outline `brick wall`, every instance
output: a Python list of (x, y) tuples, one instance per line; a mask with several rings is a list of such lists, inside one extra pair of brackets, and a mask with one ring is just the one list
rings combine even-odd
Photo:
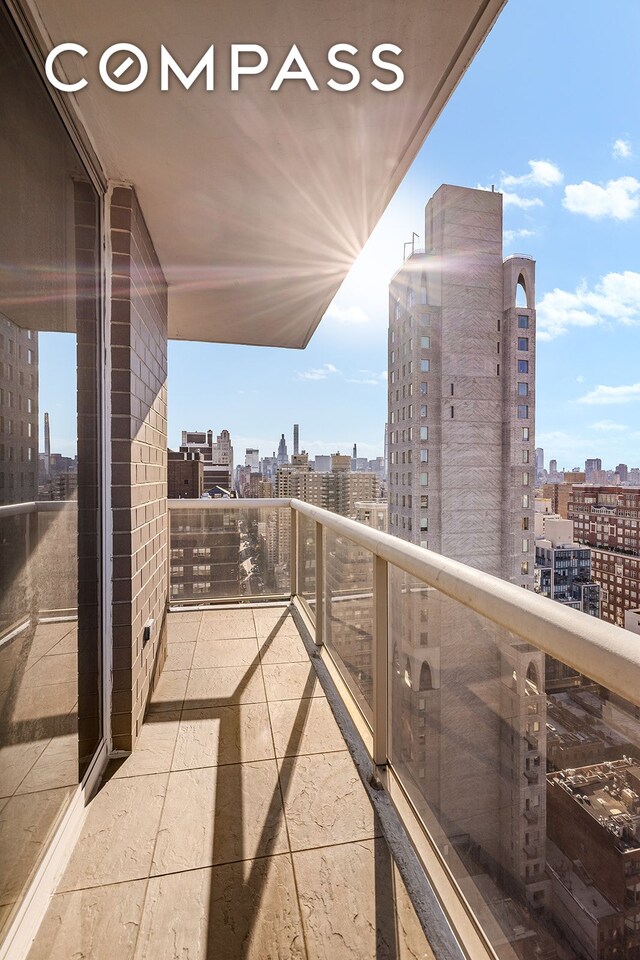
[[(167, 424), (166, 395), (167, 347), (167, 286), (133, 188), (115, 188), (111, 204), (111, 237), (113, 253), (113, 273), (111, 307), (112, 395), (113, 603), (113, 673), (112, 728), (114, 749), (131, 750), (141, 727), (146, 703), (166, 658), (167, 542), (168, 538), (167, 493)], [(150, 617), (155, 621), (150, 641), (143, 645), (143, 626)]]

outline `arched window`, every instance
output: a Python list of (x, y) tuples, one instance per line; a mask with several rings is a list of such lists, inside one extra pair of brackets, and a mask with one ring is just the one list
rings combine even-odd
[(520, 273), (516, 287), (516, 307), (528, 307), (528, 299), (524, 276)]
[(419, 691), (428, 691), (433, 689), (433, 683), (431, 669), (428, 663), (424, 662), (421, 667)]
[(527, 671), (525, 685), (525, 693), (528, 695), (538, 695), (542, 692), (540, 688), (539, 678), (537, 669), (534, 663), (530, 662)]

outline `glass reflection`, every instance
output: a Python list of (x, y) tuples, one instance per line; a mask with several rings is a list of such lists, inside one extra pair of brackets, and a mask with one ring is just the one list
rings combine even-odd
[(0, 863), (0, 940), (51, 837), (101, 738), (98, 450), (98, 197), (5, 11), (0, 9), (0, 114), (4, 120), (0, 148), (0, 390)]

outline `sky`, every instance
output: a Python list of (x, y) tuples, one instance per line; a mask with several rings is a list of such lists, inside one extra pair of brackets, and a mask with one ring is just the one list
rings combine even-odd
[[(299, 422), (301, 446), (312, 454), (350, 451), (355, 441), (360, 457), (382, 455), (386, 405), (388, 280), (402, 263), (403, 245), (414, 231), (424, 237), (424, 205), (441, 183), (501, 189), (504, 195), (505, 253), (527, 253), (537, 260), (537, 445), (563, 469), (581, 465), (587, 457), (602, 457), (604, 467), (640, 463), (640, 4), (634, 0), (510, 0), (453, 95), (305, 351), (172, 342), (169, 348), (169, 445), (178, 447), (181, 429), (229, 429), (237, 462), (243, 462), (245, 446), (259, 447), (261, 455), (270, 455), (284, 432), (291, 452), (293, 422)], [(53, 388), (43, 351), (43, 389)], [(64, 404), (63, 397), (51, 395), (51, 403)]]

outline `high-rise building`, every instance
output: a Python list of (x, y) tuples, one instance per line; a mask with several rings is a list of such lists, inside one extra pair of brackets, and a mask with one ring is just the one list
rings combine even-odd
[(288, 463), (289, 460), (286, 442), (284, 434), (282, 434), (279, 443), (278, 447), (277, 460), (278, 466), (280, 466)]
[(204, 457), (199, 451), (179, 452), (169, 450), (167, 463), (168, 473), (168, 491), (167, 495), (169, 499), (197, 499), (202, 497), (204, 490)]
[(628, 479), (629, 470), (627, 464), (621, 463), (615, 467), (615, 472), (619, 477), (621, 483), (626, 483)]
[[(533, 587), (533, 518), (535, 379), (535, 265), (532, 258), (502, 257), (502, 194), (444, 185), (436, 193), (426, 207), (426, 253), (411, 256), (393, 278), (390, 289), (389, 370), (389, 530), (396, 535), (529, 588)], [(515, 306), (518, 287), (524, 290), (527, 306)]]
[(602, 480), (602, 462), (600, 458), (590, 458), (585, 460), (585, 469), (586, 481), (587, 483), (594, 482), (607, 482)]
[(260, 463), (259, 450), (256, 448), (246, 448), (245, 455), (245, 466), (251, 467), (251, 472), (258, 473), (260, 468)]
[(186, 453), (198, 451), (204, 456), (204, 488), (206, 492), (216, 488), (231, 491), (233, 484), (234, 471), (233, 464), (233, 449), (229, 431), (224, 428), (213, 442), (213, 431), (182, 431), (182, 442), (179, 452)]
[(574, 520), (575, 538), (580, 543), (590, 545), (592, 554), (591, 574), (594, 580), (602, 586), (601, 618), (624, 627), (626, 610), (637, 607), (640, 600), (640, 488), (590, 485), (573, 485), (567, 513)]
[[(530, 589), (534, 589), (535, 263), (530, 257), (502, 257), (502, 194), (444, 185), (426, 205), (425, 252), (411, 254), (390, 284), (389, 364), (389, 532), (405, 539)], [(404, 728), (395, 730), (392, 750), (401, 755), (418, 793), (433, 807), (445, 812), (453, 834), (463, 824), (479, 865), (492, 863), (491, 872), (536, 908), (544, 905), (547, 887), (544, 875), (544, 794), (540, 781), (545, 742), (544, 656), (504, 636), (484, 636), (470, 612), (425, 593), (412, 596), (410, 580), (399, 582), (390, 607), (393, 697), (403, 704)], [(463, 782), (486, 782), (489, 770), (502, 772), (480, 806), (475, 792), (462, 787)], [(479, 733), (476, 690), (482, 687), (484, 712)], [(535, 810), (535, 828), (531, 828), (523, 811)], [(447, 676), (447, 697), (441, 695), (440, 677)]]
[(299, 453), (299, 425), (294, 423), (293, 432), (293, 454), (296, 455)]
[(0, 408), (2, 412), (0, 419), (0, 504), (38, 500), (38, 334), (31, 330), (23, 329), (4, 316), (0, 315)]
[(544, 470), (544, 449), (540, 447), (535, 449), (535, 463), (536, 477), (542, 474)]

